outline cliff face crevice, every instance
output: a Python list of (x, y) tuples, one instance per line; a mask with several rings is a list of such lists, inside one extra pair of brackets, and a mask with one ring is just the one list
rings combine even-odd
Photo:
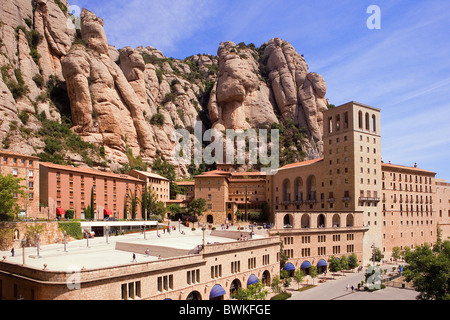
[[(197, 121), (203, 121), (203, 129), (214, 128), (223, 131), (229, 129), (270, 128), (292, 122), (304, 135), (292, 149), (306, 151), (311, 148), (320, 153), (322, 138), (322, 112), (327, 109), (326, 84), (320, 75), (310, 72), (304, 58), (287, 42), (278, 38), (272, 39), (257, 49), (254, 45), (236, 44), (229, 41), (220, 43), (216, 56), (198, 54), (182, 60), (165, 57), (162, 52), (152, 47), (124, 48), (118, 49), (108, 44), (102, 19), (84, 8), (80, 16), (80, 27), (78, 31), (68, 13), (66, 0), (6, 0), (0, 9), (0, 63), (2, 75), (0, 82), (0, 147), (27, 154), (50, 153), (49, 141), (41, 129), (50, 122), (66, 124), (69, 117), (71, 130), (94, 149), (102, 151), (89, 154), (90, 162), (86, 163), (86, 153), (82, 157), (74, 150), (59, 150), (59, 157), (74, 165), (88, 165), (116, 171), (134, 159), (151, 164), (158, 157), (170, 162), (172, 151), (177, 143), (171, 134), (178, 128), (184, 128), (192, 133)], [(173, 163), (179, 176), (188, 175), (188, 165)]]

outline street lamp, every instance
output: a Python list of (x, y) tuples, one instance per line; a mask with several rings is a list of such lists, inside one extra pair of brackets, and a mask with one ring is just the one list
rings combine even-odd
[(109, 233), (109, 226), (106, 226), (105, 230), (106, 236), (106, 243), (109, 244), (109, 237), (108, 239)]
[(179, 225), (179, 231), (181, 234), (181, 219), (180, 218), (178, 219)]
[(375, 243), (373, 243), (371, 247), (372, 249), (372, 254), (373, 252), (372, 256), (372, 260), (374, 267), (375, 265)]
[(67, 252), (66, 247), (66, 239), (67, 233), (68, 232), (64, 231), (64, 252)]
[(23, 256), (23, 265), (25, 265), (25, 254), (26, 240), (24, 237), (21, 241), (22, 250)]
[(37, 258), (40, 258), (39, 252), (40, 246), (40, 235), (39, 233), (36, 235), (37, 239)]

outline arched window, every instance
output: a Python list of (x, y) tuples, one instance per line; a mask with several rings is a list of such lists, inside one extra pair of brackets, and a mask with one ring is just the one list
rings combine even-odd
[(297, 177), (294, 182), (294, 200), (297, 201), (302, 201), (303, 199), (303, 182), (301, 177)]
[(354, 218), (352, 214), (348, 214), (346, 218), (346, 227), (353, 227), (354, 225)]
[(365, 115), (365, 128), (366, 130), (370, 130), (370, 120), (369, 115), (367, 112)]
[(358, 116), (359, 128), (362, 129), (363, 127), (363, 118), (362, 111), (360, 111), (358, 112)]
[(283, 181), (282, 190), (283, 201), (289, 201), (291, 200), (290, 196), (290, 183), (289, 179), (286, 179)]
[(376, 119), (375, 115), (372, 115), (372, 131), (375, 132), (376, 132), (377, 128), (376, 130)]
[(328, 133), (332, 133), (333, 132), (333, 128), (332, 117), (329, 117), (328, 120)]
[(333, 227), (340, 227), (340, 218), (339, 214), (334, 214), (333, 217), (332, 221)]
[(324, 214), (319, 214), (319, 216), (317, 218), (317, 227), (320, 228), (324, 228), (325, 226), (325, 218)]
[(288, 227), (289, 228), (293, 226), (293, 222), (292, 219), (293, 221), (292, 215), (288, 214), (286, 214), (283, 219), (283, 225), (284, 227)]
[(316, 179), (314, 175), (310, 175), (307, 179), (307, 200), (317, 200), (316, 197)]
[(301, 220), (301, 228), (309, 228), (310, 226), (310, 219), (309, 215), (305, 213), (305, 214), (302, 215)]
[(336, 131), (339, 131), (340, 129), (341, 124), (340, 121), (341, 121), (340, 119), (340, 115), (336, 115)]

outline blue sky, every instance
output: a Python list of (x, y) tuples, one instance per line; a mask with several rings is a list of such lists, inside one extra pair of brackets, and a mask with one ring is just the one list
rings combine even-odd
[[(118, 48), (150, 45), (162, 51), (166, 56), (182, 59), (193, 54), (202, 53), (216, 54), (220, 42), (225, 41), (252, 43), (258, 46), (276, 36), (291, 43), (299, 53), (304, 55), (311, 72), (317, 72), (325, 78), (327, 85), (327, 97), (331, 103), (338, 105), (351, 101), (358, 101), (381, 109), (382, 151), (383, 161), (412, 166), (416, 162), (420, 168), (437, 172), (437, 177), (450, 180), (450, 0), (423, 1), (393, 0), (317, 0), (232, 0), (226, 1), (208, 0), (132, 0), (128, 1), (108, 0), (71, 0), (69, 5), (88, 8), (104, 20), (108, 42)], [(366, 11), (371, 4), (380, 7), (381, 28), (370, 30), (365, 22), (372, 15)]]

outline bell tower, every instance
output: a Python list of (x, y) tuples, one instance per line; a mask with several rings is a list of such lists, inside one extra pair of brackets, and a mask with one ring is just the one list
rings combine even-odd
[(368, 229), (364, 236), (363, 253), (363, 264), (367, 264), (372, 256), (373, 247), (382, 249), (382, 226), (381, 189), (382, 184), (381, 161), (380, 109), (353, 101), (323, 112), (324, 126), (323, 144), (324, 154), (324, 187), (327, 210), (346, 211), (353, 211), (363, 215), (363, 224)]

